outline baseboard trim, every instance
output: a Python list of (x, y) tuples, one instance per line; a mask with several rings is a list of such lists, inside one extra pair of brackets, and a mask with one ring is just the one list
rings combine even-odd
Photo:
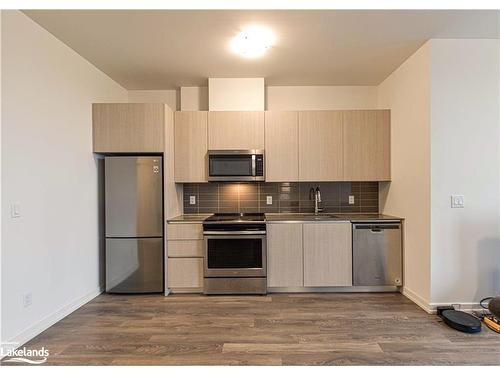
[(435, 307), (434, 310), (427, 301), (422, 297), (413, 291), (407, 288), (408, 287), (403, 287), (403, 289), (402, 294), (420, 307), (425, 311), (430, 314), (432, 314), (436, 312), (436, 311)]
[(396, 292), (400, 291), (400, 288), (396, 286), (358, 286), (336, 287), (271, 287), (268, 286), (267, 289), (268, 293), (355, 293), (378, 292)]
[(100, 287), (72, 301), (53, 313), (43, 318), (34, 324), (27, 328), (17, 335), (7, 340), (6, 347), (13, 348), (12, 343), (17, 343), (16, 348), (20, 347), (47, 329), (82, 306), (98, 296), (103, 292), (103, 288)]

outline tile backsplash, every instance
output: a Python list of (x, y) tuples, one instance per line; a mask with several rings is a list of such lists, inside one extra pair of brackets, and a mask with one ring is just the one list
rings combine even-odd
[[(252, 183), (189, 183), (184, 184), (184, 214), (203, 213), (254, 212), (277, 213), (307, 213), (314, 212), (314, 201), (310, 196), (310, 188), (320, 188), (324, 212), (335, 213), (377, 213), (379, 209), (378, 205), (379, 193), (378, 182), (318, 182), (262, 183), (258, 182)], [(196, 203), (191, 206), (190, 201), (190, 196), (195, 196)], [(349, 204), (349, 195), (354, 195), (354, 204)], [(273, 204), (267, 204), (267, 199), (270, 195)]]

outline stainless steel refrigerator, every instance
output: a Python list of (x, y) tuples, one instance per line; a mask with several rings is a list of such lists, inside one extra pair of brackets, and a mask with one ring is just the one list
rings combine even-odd
[(105, 178), (105, 283), (106, 292), (113, 293), (147, 293), (162, 292), (164, 288), (164, 279), (163, 202), (163, 181), (162, 156), (110, 156), (105, 158), (104, 168)]

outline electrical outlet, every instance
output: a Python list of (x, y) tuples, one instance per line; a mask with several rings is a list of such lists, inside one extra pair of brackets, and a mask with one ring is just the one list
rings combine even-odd
[(349, 199), (348, 203), (351, 205), (355, 204), (355, 199), (354, 195), (349, 195)]
[(11, 212), (11, 218), (20, 218), (21, 216), (21, 204), (18, 202), (13, 202), (10, 204)]
[(23, 294), (23, 307), (29, 307), (32, 303), (32, 293), (30, 292)]
[(266, 196), (266, 204), (268, 205), (272, 205), (273, 201), (272, 196)]
[(464, 208), (464, 196), (462, 195), (452, 195), (451, 198), (451, 208)]
[(196, 196), (190, 196), (190, 197), (189, 201), (190, 205), (195, 205), (196, 203)]

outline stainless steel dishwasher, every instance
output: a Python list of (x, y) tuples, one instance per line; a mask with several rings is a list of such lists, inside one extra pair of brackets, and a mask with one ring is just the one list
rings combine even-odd
[(353, 223), (353, 280), (354, 286), (402, 286), (402, 255), (401, 222), (397, 221), (378, 221), (376, 222), (359, 222)]

